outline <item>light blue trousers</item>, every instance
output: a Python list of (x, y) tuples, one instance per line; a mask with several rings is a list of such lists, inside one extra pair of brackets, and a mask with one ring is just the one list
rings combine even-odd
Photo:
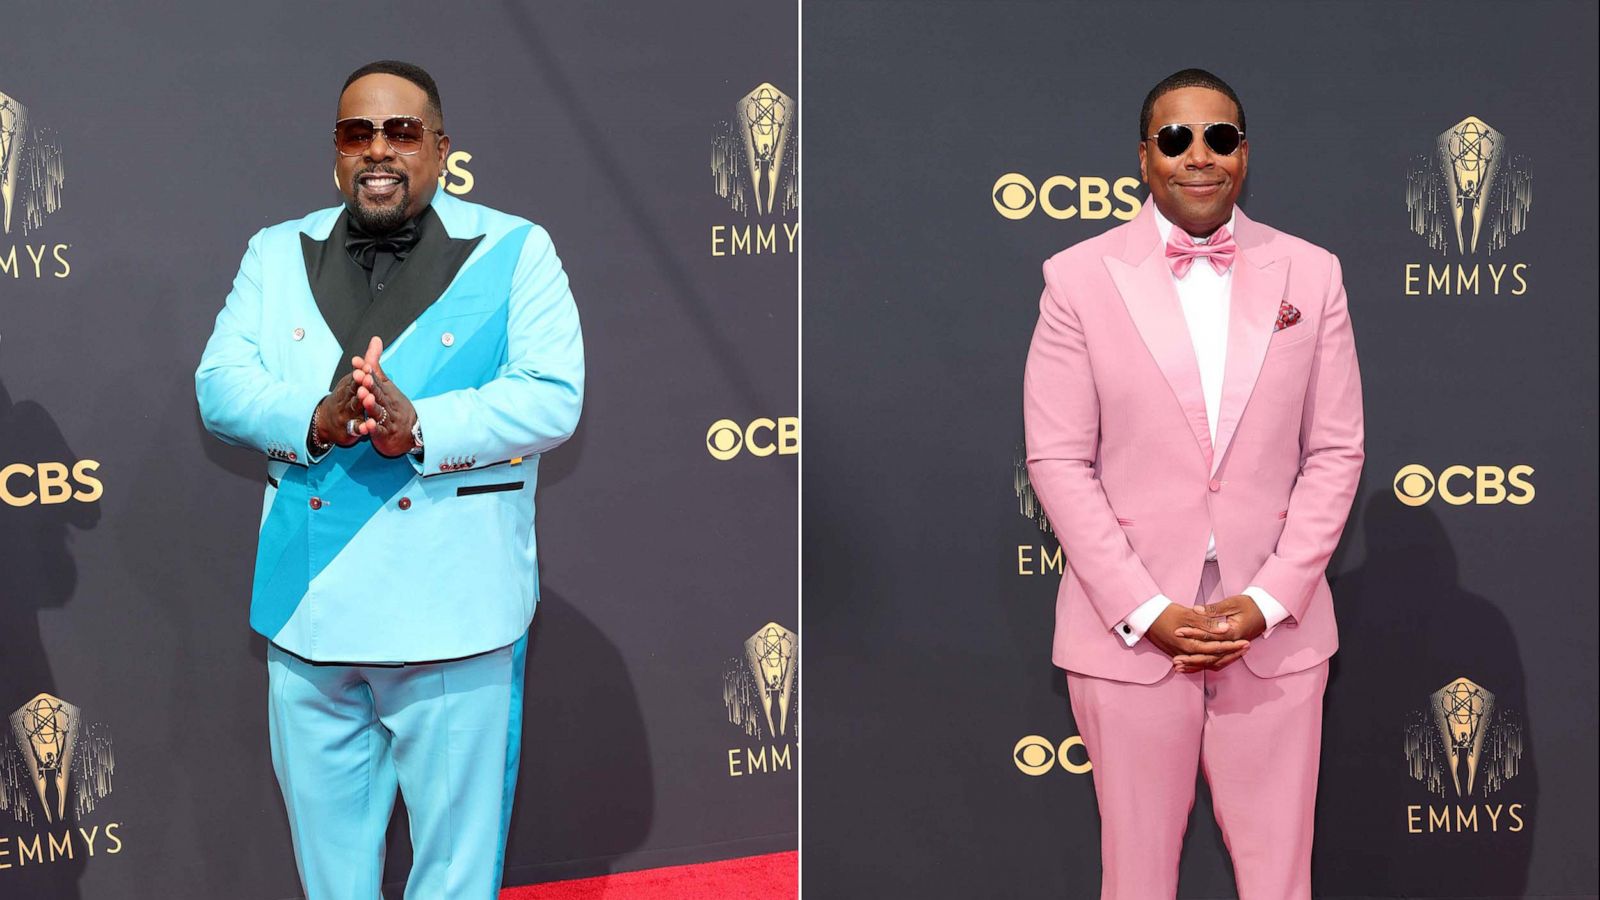
[(384, 666), (314, 664), (268, 644), (270, 738), (273, 764), (285, 800), (299, 875), (308, 900), (380, 900), (386, 831), (398, 787), (406, 802), (414, 860), (405, 893), (406, 900), (494, 900), (499, 890), (520, 749), (522, 696), (526, 635), (518, 643), (487, 653), (451, 662)]

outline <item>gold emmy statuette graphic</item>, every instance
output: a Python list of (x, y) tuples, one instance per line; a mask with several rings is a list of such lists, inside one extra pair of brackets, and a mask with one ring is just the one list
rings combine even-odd
[(749, 216), (752, 207), (757, 216), (792, 210), (798, 198), (793, 178), (792, 147), (796, 107), (793, 99), (770, 83), (762, 83), (736, 102), (731, 119), (722, 123), (713, 144), (712, 167), (716, 193), (727, 200), (736, 211)]
[(67, 790), (73, 755), (77, 742), (80, 718), (79, 708), (47, 693), (41, 693), (10, 715), (9, 720), (25, 759), (25, 763), (48, 822), (59, 822), (64, 819), (67, 802)]
[(10, 233), (12, 229), (12, 210), (18, 176), (22, 163), (27, 137), (27, 109), (17, 101), (0, 91), (0, 223), (3, 227), (3, 233)]
[[(795, 656), (797, 649), (797, 635), (778, 624), (770, 622), (745, 641), (746, 661), (760, 691), (760, 699), (770, 735), (774, 738), (786, 733), (793, 689)], [(774, 720), (774, 704), (778, 710), (778, 717)]]
[(1431, 248), (1445, 254), (1451, 246), (1463, 257), (1485, 250), (1491, 254), (1505, 247), (1510, 236), (1525, 231), (1531, 202), (1531, 176), (1526, 159), (1509, 154), (1506, 136), (1479, 118), (1470, 115), (1436, 136), (1431, 153), (1417, 157), (1407, 176), (1407, 202), (1413, 232), (1426, 237)]
[(771, 84), (763, 83), (739, 101), (737, 108), (742, 122), (744, 143), (758, 214), (770, 214), (773, 209), (783, 161), (783, 151), (788, 130), (792, 100)]
[(1458, 250), (1464, 254), (1476, 251), (1482, 228), (1486, 199), (1490, 197), (1503, 155), (1504, 135), (1476, 117), (1469, 116), (1440, 135), (1437, 140), (1437, 147), (1447, 175), (1445, 184), (1455, 230)]
[[(1461, 677), (1444, 686), (1429, 698), (1435, 724), (1444, 743), (1447, 761), (1457, 796), (1467, 796), (1471, 794), (1479, 764), (1488, 723), (1494, 711), (1495, 701), (1494, 695), (1468, 679)], [(1462, 786), (1460, 766), (1464, 757), (1466, 764), (1466, 786)]]
[(1492, 692), (1464, 676), (1456, 678), (1428, 696), (1427, 704), (1413, 713), (1405, 735), (1405, 754), (1411, 777), (1425, 785), (1429, 792), (1445, 798), (1452, 787), (1457, 798), (1485, 797), (1500, 791), (1521, 772), (1526, 746), (1519, 711), (1506, 705)]

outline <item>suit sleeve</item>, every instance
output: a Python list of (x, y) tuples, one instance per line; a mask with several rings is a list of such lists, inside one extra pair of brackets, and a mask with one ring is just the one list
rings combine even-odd
[(1340, 262), (1333, 258), (1327, 304), (1321, 321), (1304, 403), (1300, 434), (1301, 470), (1290, 496), (1286, 523), (1275, 550), (1250, 582), (1269, 592), (1297, 621), (1302, 617), (1340, 539), (1357, 486), (1364, 459), (1364, 424), (1360, 375)]
[(1060, 285), (1053, 282), (1051, 263), (1044, 264), (1046, 284), (1040, 305), (1040, 315), (1029, 350), (1024, 381), (1024, 416), (1030, 480), (1058, 536), (1069, 565), (1074, 569), (1104, 627), (1109, 631), (1162, 592), (1128, 542), (1103, 491), (1094, 467), (1100, 439), (1100, 410), (1090, 357), (1081, 323)]
[(263, 299), (260, 248), (263, 234), (258, 232), (249, 242), (232, 289), (218, 315), (195, 376), (199, 410), (206, 429), (228, 444), (256, 449), (280, 461), (303, 465), (307, 463), (306, 441), (313, 411), (327, 392), (322, 386), (287, 383), (266, 370), (260, 347)]
[(507, 324), (507, 362), (497, 377), (479, 387), (462, 389), (416, 400), (414, 404), (423, 435), (424, 457), (411, 460), (423, 475), (486, 466), (551, 450), (570, 437), (577, 425), (582, 403), (584, 376), (583, 348), (577, 310), (563, 268), (547, 232), (536, 225), (528, 231), (513, 277)]

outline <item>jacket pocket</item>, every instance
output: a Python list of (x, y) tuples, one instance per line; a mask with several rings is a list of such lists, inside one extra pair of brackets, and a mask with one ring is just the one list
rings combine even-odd
[(1315, 329), (1303, 321), (1295, 325), (1274, 332), (1269, 339), (1268, 352), (1279, 350), (1285, 347), (1297, 346), (1310, 341), (1315, 337)]
[(521, 490), (524, 486), (524, 481), (463, 486), (458, 488), (455, 494), (459, 497), (480, 494)]

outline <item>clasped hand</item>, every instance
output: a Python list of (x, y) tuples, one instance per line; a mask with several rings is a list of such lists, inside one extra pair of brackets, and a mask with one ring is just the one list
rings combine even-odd
[(1194, 607), (1170, 604), (1148, 629), (1145, 636), (1172, 658), (1174, 668), (1181, 673), (1223, 669), (1244, 655), (1253, 640), (1266, 630), (1265, 619), (1253, 599), (1246, 595), (1234, 595), (1212, 604)]
[(318, 407), (318, 441), (348, 448), (363, 439), (369, 439), (377, 451), (384, 456), (399, 457), (414, 448), (412, 433), (417, 413), (408, 398), (390, 380), (381, 367), (382, 340), (374, 335), (364, 356), (351, 357), (351, 370), (342, 377)]

